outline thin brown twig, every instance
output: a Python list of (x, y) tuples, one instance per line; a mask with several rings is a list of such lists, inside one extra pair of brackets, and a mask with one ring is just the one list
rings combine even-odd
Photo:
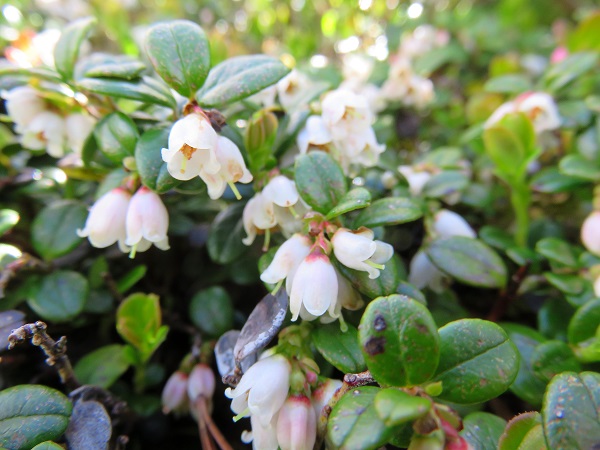
[(503, 317), (511, 303), (516, 300), (518, 291), (529, 270), (530, 265), (527, 264), (520, 267), (512, 277), (510, 283), (505, 289), (501, 291), (499, 296), (492, 309), (488, 315), (487, 320), (494, 322), (498, 321)]
[(207, 425), (205, 410), (203, 409), (203, 405), (205, 405), (205, 401), (204, 397), (200, 396), (195, 402), (195, 406), (197, 413), (198, 423), (198, 427), (200, 438), (201, 446), (203, 450), (215, 450), (214, 446), (209, 433)]
[(211, 415), (208, 410), (207, 401), (205, 397), (200, 396), (196, 402), (197, 409), (199, 417), (203, 416), (206, 422), (206, 425), (211, 435), (221, 450), (233, 450), (233, 449), (222, 434), (212, 419)]

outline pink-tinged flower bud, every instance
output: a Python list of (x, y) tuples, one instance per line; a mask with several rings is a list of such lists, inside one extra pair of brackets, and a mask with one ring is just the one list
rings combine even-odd
[(313, 390), (311, 395), (312, 405), (314, 409), (317, 419), (321, 414), (323, 409), (330, 401), (337, 390), (343, 385), (342, 381), (334, 379), (327, 379), (317, 387), (317, 389)]
[(277, 439), (282, 450), (312, 450), (316, 440), (316, 415), (309, 399), (303, 395), (295, 395), (288, 398), (281, 409), (277, 423)]
[(215, 150), (217, 145), (217, 134), (206, 117), (199, 113), (192, 113), (174, 123), (170, 133), (168, 143), (168, 149), (162, 149), (162, 159), (166, 162), (169, 173), (175, 178), (181, 180), (190, 180), (204, 171), (209, 174), (216, 174), (221, 167), (217, 159)]
[(488, 128), (494, 125), (506, 115), (511, 113), (522, 112), (531, 120), (535, 131), (538, 134), (542, 132), (555, 129), (560, 127), (561, 121), (557, 106), (552, 96), (546, 93), (540, 92), (527, 92), (517, 97), (514, 101), (505, 103), (496, 110), (485, 123), (485, 127)]
[(289, 286), (288, 295), (291, 291), (291, 281), (298, 267), (310, 252), (312, 241), (306, 236), (299, 234), (294, 234), (291, 238), (285, 241), (278, 249), (271, 263), (259, 278), (264, 282), (274, 284), (279, 282), (287, 277)]
[(552, 64), (556, 64), (562, 61), (568, 57), (569, 55), (567, 48), (563, 46), (559, 46), (554, 49), (550, 57), (550, 61)]
[(581, 240), (586, 249), (590, 252), (600, 257), (600, 211), (593, 211), (585, 220), (581, 229)]
[(162, 398), (163, 412), (166, 414), (173, 412), (177, 414), (184, 414), (189, 408), (188, 396), (187, 392), (188, 386), (188, 375), (181, 371), (176, 371), (170, 377), (164, 387), (162, 394)]
[(336, 272), (329, 258), (318, 249), (308, 255), (300, 264), (297, 269), (292, 281), (290, 299), (290, 310), (292, 314), (292, 321), (296, 321), (303, 305), (309, 314), (318, 317), (322, 315), (330, 308), (333, 313), (337, 303), (338, 289), (338, 284)]
[(386, 243), (374, 239), (374, 234), (372, 230), (363, 227), (356, 231), (351, 231), (345, 228), (339, 228), (334, 234), (331, 240), (336, 258), (343, 264), (348, 267), (356, 270), (368, 272), (370, 279), (376, 279), (380, 274), (380, 270), (384, 269), (383, 263), (387, 262), (393, 255), (393, 247)]
[(473, 446), (465, 439), (461, 436), (457, 436), (456, 438), (448, 439), (447, 437), (444, 450), (473, 450)]
[(464, 218), (456, 213), (445, 209), (441, 209), (435, 214), (433, 226), (435, 233), (440, 237), (463, 236), (465, 237), (476, 238), (476, 234), (475, 232)]
[(99, 248), (105, 248), (117, 242), (122, 246), (126, 238), (126, 219), (128, 207), (131, 199), (129, 192), (122, 188), (116, 188), (103, 195), (91, 208), (84, 229), (77, 230), (77, 234), (81, 237), (88, 237), (92, 246)]
[(200, 396), (210, 400), (213, 396), (215, 388), (215, 377), (213, 372), (209, 366), (205, 364), (197, 364), (193, 369), (189, 376), (187, 388), (187, 392), (190, 400), (193, 402)]
[(127, 211), (126, 222), (126, 227), (127, 237), (125, 242), (127, 246), (134, 247), (135, 251), (142, 252), (146, 250), (153, 244), (162, 250), (168, 250), (169, 248), (167, 233), (169, 222), (169, 218), (167, 210), (158, 194), (145, 187), (141, 187), (132, 197)]

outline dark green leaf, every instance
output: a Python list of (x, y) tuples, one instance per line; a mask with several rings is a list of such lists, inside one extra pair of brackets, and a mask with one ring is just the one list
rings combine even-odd
[(581, 294), (584, 290), (590, 286), (590, 282), (577, 275), (565, 274), (557, 274), (550, 272), (545, 272), (543, 275), (550, 284), (565, 294), (574, 295)]
[(533, 190), (543, 193), (550, 193), (571, 192), (583, 186), (586, 182), (580, 178), (562, 174), (557, 167), (549, 167), (541, 170), (533, 176), (530, 182), (530, 185)]
[[(513, 417), (508, 423), (503, 433), (500, 437), (498, 445), (498, 450), (545, 450), (546, 446), (545, 441), (543, 436), (542, 421), (541, 415), (537, 412), (527, 412)], [(531, 445), (535, 435), (541, 433), (541, 440), (539, 444), (543, 443), (543, 445), (533, 446)]]
[(295, 179), (298, 190), (304, 201), (315, 210), (321, 213), (325, 214), (332, 210), (339, 203), (346, 193), (347, 189), (346, 179), (340, 166), (330, 155), (321, 151), (313, 151), (307, 154), (301, 155), (296, 159), (295, 170)]
[(175, 100), (169, 92), (162, 89), (160, 84), (145, 76), (142, 81), (134, 82), (103, 78), (84, 78), (78, 81), (78, 88), (97, 94), (118, 98), (124, 98), (138, 101), (146, 103), (155, 104), (171, 108), (175, 107)]
[(538, 329), (541, 334), (550, 339), (555, 339), (563, 341), (567, 341), (567, 330), (569, 322), (575, 311), (575, 310), (564, 298), (547, 298), (543, 305), (538, 312)]
[(506, 231), (499, 228), (493, 226), (485, 225), (479, 231), (479, 237), (482, 241), (491, 246), (498, 249), (506, 251), (506, 250), (515, 246), (514, 238), (511, 234)]
[(600, 181), (600, 167), (592, 161), (589, 160), (580, 155), (572, 154), (573, 155), (568, 155), (561, 160), (559, 164), (559, 169), (562, 174), (584, 180), (597, 182)]
[(42, 277), (37, 287), (30, 294), (28, 301), (28, 305), (39, 315), (44, 319), (55, 322), (66, 322), (74, 318), (83, 310), (88, 294), (88, 283), (87, 279), (77, 272), (60, 270)]
[(386, 426), (393, 427), (409, 422), (411, 422), (425, 415), (432, 408), (432, 403), (429, 399), (408, 394), (401, 390), (392, 388), (388, 388), (378, 392), (375, 398), (375, 408), (379, 418), (383, 421)]
[(352, 390), (344, 395), (333, 408), (327, 424), (327, 436), (328, 448), (343, 450), (376, 450), (391, 437), (392, 429), (386, 426), (377, 414), (374, 404), (375, 398), (380, 389), (373, 387), (365, 386)]
[(359, 187), (350, 190), (342, 197), (334, 208), (328, 212), (326, 219), (330, 220), (342, 214), (369, 206), (371, 201), (371, 194), (367, 189)]
[(392, 258), (385, 264), (385, 269), (380, 272), (380, 276), (374, 279), (369, 278), (369, 274), (364, 271), (358, 271), (347, 267), (339, 263), (336, 265), (338, 269), (350, 282), (354, 288), (371, 299), (382, 296), (389, 295), (396, 293), (399, 283), (406, 275), (404, 266), (402, 261), (398, 255), (394, 254)]
[(549, 382), (553, 377), (559, 373), (567, 371), (573, 371), (577, 372), (581, 370), (581, 366), (571, 348), (565, 343), (561, 341), (554, 340), (543, 343), (537, 346), (534, 351), (531, 360), (532, 369), (534, 374), (545, 382)]
[(235, 56), (212, 68), (202, 88), (196, 93), (196, 99), (200, 105), (208, 107), (222, 107), (230, 103), (247, 97), (275, 83), (285, 76), (290, 70), (277, 59), (266, 55)]
[(138, 283), (145, 275), (147, 271), (147, 267), (144, 265), (140, 265), (135, 267), (125, 274), (117, 281), (116, 286), (118, 292), (122, 294), (126, 292)]
[(557, 64), (550, 66), (549, 70), (546, 72), (544, 82), (550, 91), (556, 91), (566, 86), (585, 73), (595, 68), (597, 64), (598, 58), (597, 52), (578, 52), (570, 55), (562, 61)]
[(17, 224), (20, 218), (19, 213), (11, 209), (0, 209), (0, 237), (4, 234)]
[(571, 372), (565, 372), (552, 379), (547, 389), (542, 410), (544, 430), (549, 448), (554, 449), (585, 450), (593, 449), (600, 441), (600, 375), (593, 372), (585, 372), (578, 374)]
[(153, 25), (147, 33), (145, 43), (146, 51), (153, 66), (162, 79), (180, 94), (190, 99), (203, 84), (210, 70), (210, 59), (209, 42), (202, 28), (193, 22), (185, 20), (174, 20)]
[(102, 347), (86, 355), (78, 361), (74, 368), (75, 374), (78, 380), (83, 384), (96, 385), (105, 388), (109, 388), (120, 376), (124, 374), (133, 362), (129, 359), (127, 350), (125, 345), (114, 344)]
[(36, 217), (32, 225), (32, 243), (37, 252), (46, 260), (51, 260), (69, 253), (73, 250), (81, 243), (82, 239), (77, 234), (77, 229), (83, 229), (88, 214), (87, 209), (84, 204), (74, 200), (63, 200), (54, 203), (43, 209)]
[(216, 286), (197, 292), (191, 300), (189, 308), (189, 317), (196, 327), (205, 333), (211, 336), (219, 336), (233, 328), (234, 311), (230, 296), (225, 289), (219, 286)]
[(359, 330), (359, 340), (368, 368), (378, 382), (395, 386), (413, 386), (429, 380), (435, 372), (439, 358), (439, 339), (435, 324), (427, 308), (420, 303), (407, 297), (394, 294), (387, 297), (380, 297), (371, 302), (367, 307), (361, 320)]
[(485, 91), (490, 92), (514, 94), (518, 94), (532, 90), (532, 85), (530, 81), (526, 76), (519, 74), (509, 74), (495, 77), (490, 79), (485, 83), (484, 88)]
[(168, 173), (167, 164), (162, 160), (161, 152), (163, 148), (167, 148), (170, 129), (160, 128), (146, 130), (139, 139), (135, 148), (135, 156), (137, 168), (144, 185), (153, 190), (159, 193), (163, 193), (180, 184), (180, 180), (174, 178)]
[(364, 371), (366, 368), (365, 362), (358, 341), (358, 332), (356, 328), (348, 323), (348, 330), (344, 332), (340, 331), (339, 323), (332, 323), (334, 324), (323, 325), (314, 329), (311, 334), (313, 343), (321, 355), (331, 364), (343, 373), (355, 373)]
[(563, 240), (555, 237), (550, 237), (539, 240), (536, 244), (535, 250), (550, 261), (558, 263), (565, 266), (574, 268), (578, 267), (578, 260), (577, 262), (578, 255), (570, 244)]
[(422, 192), (426, 197), (435, 198), (443, 197), (465, 189), (469, 183), (469, 177), (462, 172), (457, 170), (452, 171), (450, 170), (446, 170), (432, 176), (425, 185)]
[(439, 330), (440, 342), (440, 361), (436, 375), (434, 379), (443, 383), (443, 391), (438, 398), (461, 404), (470, 404), (483, 402), (498, 396), (507, 390), (517, 376), (519, 365), (519, 355), (516, 347), (501, 328), (494, 323), (477, 319), (462, 319), (446, 325)]
[(578, 344), (587, 340), (595, 336), (600, 325), (600, 299), (595, 299), (588, 302), (576, 311), (568, 325), (568, 340), (570, 344)]
[(84, 73), (84, 77), (91, 78), (112, 78), (128, 80), (133, 80), (139, 78), (145, 69), (146, 67), (142, 62), (125, 55), (105, 55), (107, 56), (101, 61), (95, 62), (86, 69)]
[(22, 385), (9, 388), (0, 392), (0, 446), (17, 450), (27, 450), (44, 441), (58, 439), (63, 433), (67, 427), (72, 410), (71, 403), (68, 398), (58, 391), (44, 386), (36, 385)]
[(463, 283), (475, 286), (489, 288), (500, 288), (505, 286), (507, 281), (507, 270), (501, 258), (489, 247), (479, 240), (461, 236), (453, 236), (446, 238), (436, 239), (426, 249), (426, 254), (434, 265), (439, 269)]
[(82, 18), (70, 23), (61, 33), (60, 37), (54, 48), (54, 60), (57, 71), (65, 80), (72, 80), (74, 69), (82, 43), (96, 23), (96, 19), (91, 17), (86, 18)]
[(391, 197), (377, 200), (372, 203), (371, 206), (363, 210), (354, 221), (354, 227), (357, 228), (361, 226), (365, 226), (369, 228), (380, 226), (389, 226), (414, 221), (422, 217), (423, 213), (420, 205), (416, 200), (409, 198)]
[(463, 421), (463, 429), (460, 434), (471, 446), (473, 450), (481, 450), (496, 449), (501, 435), (506, 425), (506, 421), (500, 417), (486, 412), (474, 412), (467, 415)]
[(107, 158), (116, 163), (122, 164), (123, 158), (133, 155), (139, 135), (136, 125), (128, 116), (120, 112), (114, 112), (104, 117), (96, 126), (94, 130), (94, 135), (99, 149)]
[(210, 256), (213, 261), (222, 264), (226, 264), (234, 261), (248, 249), (242, 242), (245, 234), (243, 226), (242, 215), (245, 204), (237, 203), (230, 206), (215, 217), (208, 236), (207, 247)]

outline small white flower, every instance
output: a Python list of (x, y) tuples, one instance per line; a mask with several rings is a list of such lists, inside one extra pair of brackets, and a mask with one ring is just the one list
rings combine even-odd
[(463, 217), (456, 213), (445, 209), (441, 209), (435, 214), (434, 218), (433, 227), (436, 234), (441, 238), (455, 236), (461, 236), (473, 238), (476, 238), (476, 233)]
[(216, 155), (220, 168), (218, 172), (213, 174), (201, 169), (199, 175), (202, 180), (207, 184), (209, 197), (212, 199), (219, 199), (223, 194), (227, 185), (229, 185), (238, 199), (242, 199), (234, 184), (238, 181), (242, 183), (250, 183), (253, 178), (246, 166), (242, 155), (238, 147), (230, 140), (222, 135), (217, 138)]
[(65, 118), (65, 128), (68, 148), (69, 147), (73, 153), (80, 154), (86, 140), (94, 128), (96, 121), (91, 116), (82, 114), (71, 114)]
[(317, 432), (316, 421), (317, 417), (309, 399), (304, 395), (296, 395), (288, 397), (282, 408), (281, 408), (277, 422), (277, 439), (281, 450), (312, 450), (315, 444)]
[(409, 185), (409, 190), (412, 195), (416, 196), (420, 195), (425, 185), (429, 180), (431, 178), (432, 174), (426, 171), (417, 171), (411, 166), (408, 165), (398, 166), (398, 171), (402, 174), (407, 181)]
[(221, 167), (218, 161), (215, 150), (217, 145), (217, 134), (206, 117), (199, 113), (192, 113), (174, 123), (169, 136), (168, 149), (162, 149), (162, 159), (166, 162), (169, 173), (175, 178), (181, 180), (188, 180), (200, 175), (202, 170), (207, 174), (216, 174)]
[(250, 420), (252, 431), (244, 431), (242, 434), (242, 442), (247, 444), (252, 443), (253, 450), (278, 450), (279, 448), (277, 437), (277, 431), (276, 426), (278, 419), (278, 414), (276, 414), (267, 425), (263, 425), (256, 415), (251, 415)]
[(299, 195), (296, 187), (295, 182), (282, 175), (278, 175), (269, 181), (269, 182), (265, 187), (262, 192), (266, 199), (281, 207), (290, 207), (295, 205), (299, 199)]
[(503, 104), (489, 117), (485, 124), (485, 129), (494, 125), (506, 115), (512, 113), (521, 112), (525, 114), (532, 122), (534, 129), (537, 134), (556, 129), (560, 127), (561, 121), (557, 106), (553, 98), (549, 94), (541, 92), (529, 92), (519, 95), (515, 100)]
[(339, 89), (330, 92), (325, 95), (322, 102), (322, 117), (325, 124), (331, 133), (334, 139), (342, 139), (349, 134), (358, 134), (365, 129), (370, 127), (373, 120), (373, 115), (370, 109), (366, 98), (347, 90)]
[(412, 259), (409, 266), (409, 283), (420, 289), (427, 287), (436, 292), (441, 292), (444, 287), (444, 280), (447, 278), (445, 274), (438, 270), (429, 259), (425, 252), (421, 250), (419, 250)]
[(57, 114), (49, 111), (45, 111), (36, 115), (24, 131), (21, 142), (24, 147), (36, 150), (45, 148), (48, 154), (56, 158), (62, 157), (64, 153), (65, 123), (63, 118)]
[(177, 414), (182, 414), (188, 411), (189, 407), (188, 394), (187, 396), (188, 375), (180, 371), (175, 371), (168, 380), (163, 389), (161, 399), (163, 407), (162, 411), (166, 414), (173, 412)]
[(593, 211), (584, 221), (581, 228), (581, 240), (586, 249), (590, 252), (600, 257), (600, 211)]
[(313, 115), (308, 118), (304, 127), (297, 136), (297, 144), (301, 154), (305, 154), (311, 146), (321, 148), (331, 143), (333, 138), (322, 117)]
[(310, 84), (310, 80), (307, 76), (296, 70), (293, 70), (280, 80), (276, 85), (279, 101), (283, 108), (287, 110), (296, 105), (295, 104), (304, 93)]
[(370, 279), (376, 279), (380, 274), (380, 270), (386, 268), (382, 264), (388, 261), (393, 255), (393, 247), (386, 243), (374, 239), (374, 235), (373, 231), (367, 228), (362, 227), (356, 231), (352, 231), (345, 228), (339, 228), (334, 234), (331, 240), (336, 258), (343, 264), (348, 267), (356, 270), (368, 272)]
[(300, 264), (293, 277), (291, 288), (290, 301), (290, 310), (292, 314), (292, 321), (296, 321), (299, 317), (302, 305), (311, 316), (319, 317), (329, 310), (330, 315), (334, 315), (337, 302), (338, 292), (338, 284), (336, 272), (330, 260), (320, 249), (316, 249), (305, 258)]
[(212, 399), (215, 389), (215, 377), (213, 371), (208, 365), (201, 363), (195, 365), (188, 378), (187, 391), (190, 400), (194, 402), (197, 398), (201, 396), (208, 400)]
[(126, 222), (126, 229), (127, 237), (125, 241), (126, 245), (132, 247), (132, 257), (137, 252), (142, 252), (148, 249), (153, 244), (161, 250), (168, 250), (169, 248), (167, 233), (169, 222), (169, 218), (167, 210), (159, 196), (149, 189), (145, 187), (141, 187), (132, 197), (127, 211)]
[(283, 243), (276, 252), (272, 261), (265, 271), (261, 274), (260, 278), (264, 283), (276, 284), (287, 278), (286, 289), (289, 295), (291, 292), (291, 282), (297, 269), (301, 263), (310, 253), (312, 244), (310, 239), (306, 236), (295, 234)]
[(9, 116), (16, 125), (18, 133), (23, 133), (35, 117), (46, 110), (46, 104), (38, 92), (29, 86), (21, 86), (12, 89), (3, 95), (6, 101), (6, 108)]
[(118, 242), (121, 247), (124, 246), (126, 235), (126, 219), (128, 207), (131, 199), (129, 192), (122, 188), (116, 188), (103, 195), (91, 208), (83, 230), (77, 230), (77, 234), (81, 237), (87, 237), (93, 246), (99, 248), (104, 248)]
[(277, 224), (275, 217), (274, 204), (266, 198), (260, 193), (256, 193), (248, 202), (245, 206), (243, 213), (243, 225), (247, 235), (248, 236), (241, 241), (246, 245), (251, 245), (254, 241), (259, 231), (269, 230)]
[(227, 397), (232, 399), (231, 409), (239, 415), (256, 417), (263, 427), (267, 427), (279, 411), (287, 398), (290, 384), (291, 365), (285, 357), (276, 354), (259, 360), (246, 371), (235, 389), (228, 388), (225, 393)]

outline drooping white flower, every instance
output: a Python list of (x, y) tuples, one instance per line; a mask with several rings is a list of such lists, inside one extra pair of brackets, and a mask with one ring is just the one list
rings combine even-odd
[(162, 391), (161, 400), (163, 408), (162, 409), (163, 413), (167, 414), (173, 412), (176, 414), (183, 414), (189, 410), (189, 404), (187, 391), (188, 379), (188, 375), (181, 371), (175, 371), (169, 378)]
[(460, 215), (452, 211), (444, 209), (442, 209), (435, 213), (433, 227), (436, 234), (440, 237), (463, 236), (472, 238), (476, 238), (476, 233), (464, 218)]
[(128, 207), (131, 199), (130, 193), (122, 188), (116, 188), (103, 195), (91, 208), (83, 230), (77, 230), (77, 234), (81, 237), (87, 237), (93, 246), (99, 248), (105, 248), (119, 241), (120, 247), (124, 247), (126, 236), (126, 219)]
[(299, 132), (297, 139), (297, 144), (301, 154), (306, 154), (310, 146), (320, 148), (331, 143), (333, 138), (322, 117), (313, 115), (308, 118), (303, 129)]
[(421, 250), (419, 250), (412, 259), (409, 266), (409, 283), (420, 289), (427, 287), (436, 292), (441, 292), (444, 287), (445, 274), (437, 269), (429, 259), (425, 252)]
[(127, 237), (125, 241), (126, 245), (132, 247), (132, 257), (137, 252), (142, 252), (147, 250), (153, 244), (161, 250), (169, 250), (169, 246), (167, 233), (169, 222), (169, 218), (167, 210), (158, 194), (143, 186), (133, 195), (127, 211), (126, 222), (126, 229)]
[(485, 123), (485, 127), (488, 128), (494, 125), (506, 115), (511, 113), (522, 112), (531, 120), (536, 133), (540, 133), (556, 129), (560, 127), (561, 121), (557, 106), (552, 96), (546, 93), (540, 92), (528, 92), (518, 96), (515, 100), (503, 104), (491, 115)]
[(373, 231), (362, 226), (358, 231), (352, 231), (345, 228), (339, 228), (334, 234), (331, 240), (336, 258), (343, 264), (348, 267), (356, 270), (368, 272), (370, 279), (374, 279), (380, 276), (380, 270), (384, 269), (383, 263), (387, 262), (393, 255), (393, 247), (386, 243), (374, 239), (374, 235)]
[(426, 171), (419, 171), (415, 170), (412, 166), (407, 165), (403, 165), (398, 167), (398, 171), (402, 174), (407, 181), (409, 185), (409, 190), (412, 195), (417, 196), (421, 193), (424, 186), (428, 182), (432, 175), (432, 174)]
[(80, 154), (86, 140), (92, 131), (96, 123), (95, 119), (88, 115), (78, 113), (68, 115), (65, 120), (65, 128), (67, 145), (73, 153)]
[(22, 133), (36, 116), (46, 110), (46, 105), (43, 99), (36, 90), (29, 86), (21, 86), (12, 89), (2, 95), (6, 101), (6, 107), (8, 114), (11, 119), (17, 126), (17, 132)]
[(238, 147), (230, 140), (222, 135), (217, 138), (216, 155), (220, 168), (218, 172), (213, 174), (201, 168), (199, 175), (202, 180), (207, 184), (209, 197), (212, 199), (219, 199), (223, 194), (227, 185), (229, 185), (238, 199), (242, 198), (233, 183), (239, 182), (244, 183), (252, 182), (253, 176), (247, 168), (242, 155)]
[(271, 420), (267, 425), (263, 425), (256, 414), (250, 417), (251, 426), (252, 430), (243, 432), (242, 435), (242, 442), (247, 444), (252, 443), (253, 450), (278, 450), (279, 448), (277, 437), (277, 431), (276, 426), (278, 419), (278, 414), (275, 414)]
[(231, 409), (239, 415), (256, 417), (263, 427), (267, 427), (283, 405), (287, 397), (290, 385), (291, 365), (284, 356), (277, 354), (260, 359), (246, 371), (235, 389), (228, 388), (225, 393), (227, 397), (232, 399)]
[(197, 398), (201, 396), (208, 400), (212, 399), (215, 389), (215, 377), (213, 371), (207, 364), (199, 363), (194, 366), (188, 378), (187, 391), (190, 401), (194, 402)]
[(283, 108), (287, 110), (294, 106), (310, 85), (310, 79), (302, 73), (296, 70), (293, 70), (280, 80), (276, 85), (279, 101)]
[(24, 131), (22, 137), (21, 142), (23, 146), (34, 150), (45, 148), (49, 155), (58, 158), (64, 156), (65, 144), (65, 123), (63, 118), (57, 114), (49, 111), (43, 111), (35, 116)]
[(586, 249), (590, 252), (600, 257), (600, 211), (593, 211), (584, 221), (581, 228), (581, 240)]
[(316, 415), (309, 399), (304, 395), (295, 395), (288, 397), (280, 411), (277, 423), (277, 439), (281, 450), (312, 450), (315, 444), (317, 432), (316, 421)]
[(329, 258), (319, 249), (314, 249), (300, 264), (293, 277), (291, 288), (290, 301), (290, 310), (292, 314), (292, 321), (296, 321), (299, 317), (302, 305), (310, 315), (318, 317), (328, 312), (333, 316), (336, 308), (338, 292), (338, 284), (336, 272)]
[(265, 271), (261, 274), (260, 278), (264, 283), (277, 284), (286, 278), (286, 289), (289, 295), (291, 292), (291, 287), (294, 276), (297, 269), (301, 263), (310, 253), (312, 244), (311, 240), (306, 236), (299, 234), (295, 234), (283, 243), (276, 252), (272, 261)]
[(373, 115), (365, 98), (347, 90), (337, 89), (326, 94), (323, 99), (322, 104), (322, 117), (325, 124), (334, 139), (342, 139), (349, 134), (358, 134), (362, 131), (370, 127), (373, 121)]
[(295, 205), (299, 199), (299, 195), (294, 181), (282, 175), (278, 175), (270, 180), (261, 193), (271, 202), (281, 207), (290, 207)]
[(256, 193), (248, 202), (244, 207), (243, 216), (243, 225), (247, 236), (241, 241), (246, 245), (251, 245), (254, 241), (259, 231), (269, 230), (277, 224), (275, 217), (274, 204), (260, 193)]
[(166, 162), (169, 173), (175, 178), (181, 180), (189, 180), (203, 172), (207, 174), (215, 174), (220, 170), (221, 166), (217, 158), (216, 151), (218, 137), (210, 122), (202, 113), (191, 113), (174, 123), (169, 136), (168, 149), (162, 149), (162, 159)]

